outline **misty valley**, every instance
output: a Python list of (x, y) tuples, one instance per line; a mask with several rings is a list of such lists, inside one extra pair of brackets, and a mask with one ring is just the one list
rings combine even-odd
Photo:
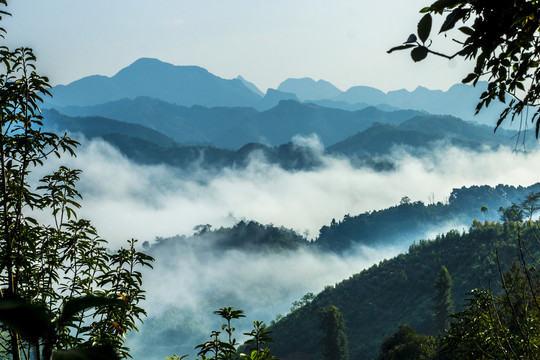
[[(277, 88), (263, 92), (245, 78), (223, 79), (198, 66), (178, 66), (143, 57), (111, 77), (95, 75), (48, 89), (46, 80), (33, 73), (19, 82), (5, 79), (2, 132), (2, 230), (3, 248), (0, 318), (7, 359), (51, 359), (194, 359), (449, 359), (476, 356), (507, 342), (514, 353), (525, 343), (527, 352), (540, 346), (539, 274), (533, 265), (540, 257), (538, 237), (540, 190), (537, 168), (540, 158), (536, 134), (521, 123), (505, 123), (494, 132), (494, 122), (506, 104), (494, 102), (489, 110), (474, 116), (477, 99), (490, 90), (487, 83), (453, 85), (447, 92), (424, 89), (385, 92), (360, 85), (343, 92), (324, 80), (287, 79)], [(5, 60), (17, 76), (34, 60), (30, 51), (22, 48)], [(33, 84), (33, 92), (19, 89), (18, 83)]]
[[(140, 304), (148, 314), (127, 337), (126, 344), (135, 360), (206, 356), (210, 358), (252, 352), (250, 336), (263, 336), (253, 359), (327, 359), (329, 329), (338, 327), (349, 359), (382, 359), (399, 344), (425, 349), (409, 358), (431, 358), (436, 352), (436, 337), (449, 326), (451, 317), (438, 318), (438, 286), (449, 292), (444, 298), (457, 313), (470, 303), (475, 288), (493, 288), (494, 294), (502, 294), (498, 281), (525, 249), (533, 259), (538, 259), (539, 245), (534, 241), (538, 218), (540, 185), (535, 167), (540, 158), (534, 132), (501, 127), (494, 135), (490, 112), (474, 117), (474, 106), (483, 86), (456, 85), (446, 92), (424, 90), (387, 92), (356, 86), (343, 93), (328, 82), (291, 78), (264, 93), (243, 78), (224, 80), (199, 67), (174, 66), (154, 59), (140, 59), (114, 76), (84, 78), (68, 85), (54, 86), (43, 104), (43, 131), (68, 135), (80, 142), (76, 157), (49, 158), (44, 166), (33, 168), (29, 179), (35, 182), (61, 165), (82, 170), (76, 187), (83, 196), (78, 216), (90, 219), (112, 250), (131, 238), (138, 238), (137, 249), (155, 260), (140, 271), (145, 299)], [(32, 215), (44, 224), (51, 219), (39, 211)]]

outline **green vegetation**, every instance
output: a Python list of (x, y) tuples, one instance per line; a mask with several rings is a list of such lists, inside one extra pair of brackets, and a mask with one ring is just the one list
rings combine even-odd
[(368, 212), (354, 216), (347, 215), (340, 221), (334, 221), (328, 226), (323, 226), (314, 244), (324, 249), (340, 252), (346, 251), (355, 245), (373, 245), (398, 243), (421, 237), (432, 229), (437, 229), (446, 224), (469, 224), (474, 219), (486, 219), (490, 221), (498, 220), (497, 214), (493, 212), (482, 211), (482, 207), (497, 209), (501, 206), (507, 207), (512, 211), (516, 210), (511, 204), (520, 204), (532, 193), (540, 191), (540, 184), (535, 184), (528, 187), (516, 187), (501, 185), (495, 187), (485, 186), (475, 186), (453, 189), (446, 204), (441, 202), (426, 204), (420, 201), (413, 202), (405, 196), (400, 204), (383, 210)]
[[(218, 315), (226, 322), (221, 326), (221, 330), (226, 332), (227, 336), (227, 341), (223, 341), (220, 337), (221, 331), (211, 331), (210, 340), (196, 346), (195, 349), (200, 349), (197, 359), (204, 360), (233, 359), (266, 360), (279, 360), (276, 357), (270, 354), (270, 349), (264, 345), (273, 341), (269, 334), (271, 333), (263, 322), (259, 321), (253, 321), (253, 329), (250, 333), (242, 333), (250, 337), (239, 350), (236, 339), (232, 336), (236, 329), (232, 324), (232, 320), (236, 320), (245, 316), (243, 310), (239, 310), (232, 307), (223, 307), (213, 312)], [(176, 354), (166, 359), (175, 360), (181, 360), (191, 355), (184, 355), (180, 357)], [(249, 355), (239, 352), (246, 349), (249, 353)]]
[[(106, 249), (106, 242), (98, 236), (95, 229), (88, 220), (78, 218), (76, 212), (80, 206), (77, 201), (81, 196), (75, 186), (81, 171), (62, 167), (38, 180), (32, 178), (33, 172), (47, 163), (48, 156), (74, 155), (78, 143), (68, 137), (42, 131), (42, 117), (38, 105), (48, 93), (48, 79), (36, 73), (35, 57), (31, 49), (21, 48), (13, 50), (0, 46), (0, 61), (3, 65), (0, 77), (0, 209), (0, 356), (14, 360), (27, 359), (90, 359), (128, 357), (130, 351), (124, 344), (126, 333), (137, 328), (137, 324), (147, 313), (139, 305), (145, 297), (142, 285), (141, 267), (151, 266), (152, 258), (136, 250), (136, 240), (130, 240), (127, 247), (112, 253)], [(7, 6), (6, 0), (0, 0), (0, 5)], [(1, 10), (0, 15), (7, 16), (8, 12)], [(36, 218), (45, 219), (41, 224)]]
[(437, 352), (437, 347), (435, 339), (431, 336), (417, 334), (409, 325), (404, 324), (400, 326), (398, 332), (395, 333), (387, 337), (382, 344), (380, 354), (377, 360), (426, 360), (433, 359)]
[(333, 306), (318, 309), (318, 313), (320, 320), (320, 327), (324, 334), (319, 343), (322, 347), (325, 360), (349, 360), (348, 347), (348, 342), (346, 334), (344, 333), (345, 323), (343, 316), (337, 307)]
[[(472, 289), (492, 284), (494, 293), (499, 295), (502, 290), (495, 287), (499, 272), (498, 258), (503, 268), (510, 266), (520, 255), (518, 232), (519, 225), (511, 222), (499, 223), (481, 223), (475, 220), (468, 232), (451, 231), (431, 241), (421, 241), (410, 246), (409, 252), (371, 267), (334, 286), (329, 286), (316, 296), (314, 300), (305, 306), (286, 316), (272, 327), (276, 343), (270, 348), (280, 357), (289, 358), (295, 354), (303, 354), (315, 357), (320, 356), (321, 350), (317, 343), (319, 338), (317, 310), (322, 307), (333, 305), (338, 306), (348, 324), (344, 331), (351, 340), (349, 352), (352, 359), (377, 357), (383, 339), (394, 332), (401, 324), (408, 324), (419, 333), (435, 335), (438, 330), (432, 316), (434, 307), (433, 297), (434, 291), (433, 287), (434, 279), (444, 265), (452, 275), (452, 300), (458, 310), (467, 304), (465, 300)], [(539, 224), (530, 222), (521, 231), (519, 236), (532, 255), (537, 256), (540, 252), (533, 231)]]
[(435, 305), (434, 322), (435, 330), (439, 332), (444, 332), (448, 327), (450, 319), (450, 315), (454, 312), (453, 302), (451, 296), (452, 279), (446, 267), (443, 265), (435, 281), (434, 286), (435, 294), (433, 300)]
[[(417, 35), (411, 34), (405, 43), (388, 51), (411, 49), (411, 56), (414, 61), (421, 61), (429, 54), (445, 57), (451, 59), (457, 56), (476, 61), (474, 69), (462, 82), (476, 85), (478, 81), (487, 77), (488, 81), (487, 90), (481, 94), (476, 110), (477, 114), (484, 106), (488, 107), (493, 100), (499, 100), (508, 105), (500, 115), (497, 127), (509, 116), (512, 121), (520, 115), (527, 115), (530, 107), (534, 112), (530, 122), (536, 123), (536, 137), (538, 137), (540, 126), (540, 109), (533, 109), (540, 102), (540, 84), (539, 79), (540, 45), (537, 40), (540, 33), (539, 28), (540, 6), (538, 2), (524, 0), (486, 1), (439, 0), (421, 10), (425, 14), (418, 24)], [(454, 54), (444, 54), (432, 49), (433, 42), (430, 38), (432, 31), (432, 15), (447, 15), (438, 33), (455, 40), (452, 45), (459, 47)], [(510, 100), (506, 100), (509, 94)]]
[(254, 251), (263, 251), (273, 252), (291, 250), (310, 245), (310, 242), (303, 237), (292, 230), (271, 225), (263, 225), (254, 221), (245, 221), (241, 220), (237, 224), (230, 228), (220, 228), (212, 231), (209, 224), (199, 225), (193, 229), (197, 232), (191, 237), (181, 236), (177, 236), (169, 238), (157, 238), (155, 243), (150, 251), (157, 251), (161, 249), (166, 249), (168, 253), (173, 253), (177, 251), (176, 249), (188, 244), (209, 244), (214, 250), (235, 249), (242, 249), (249, 252)]

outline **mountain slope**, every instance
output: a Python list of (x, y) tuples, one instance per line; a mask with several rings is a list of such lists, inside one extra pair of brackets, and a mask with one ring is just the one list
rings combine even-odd
[(451, 116), (426, 115), (414, 117), (395, 126), (386, 124), (377, 124), (371, 127), (329, 147), (328, 152), (333, 153), (339, 153), (348, 156), (371, 154), (387, 154), (396, 146), (404, 145), (410, 148), (429, 150), (436, 146), (435, 141), (447, 141), (457, 146), (475, 149), (486, 147), (495, 148), (502, 145), (511, 147), (515, 145), (514, 137), (517, 132), (501, 130), (494, 134), (492, 128), (476, 125)]
[[(317, 359), (321, 356), (318, 341), (322, 335), (319, 329), (317, 310), (328, 305), (335, 305), (340, 309), (345, 319), (351, 360), (374, 359), (377, 355), (381, 344), (385, 337), (396, 331), (399, 325), (407, 323), (420, 333), (434, 334), (432, 311), (433, 283), (442, 265), (446, 266), (453, 279), (452, 295), (458, 310), (471, 289), (491, 284), (496, 289), (496, 280), (499, 276), (495, 248), (499, 253), (499, 257), (504, 269), (518, 257), (516, 226), (512, 223), (481, 224), (475, 221), (467, 233), (462, 234), (454, 230), (431, 241), (421, 241), (410, 246), (408, 253), (380, 263), (333, 286), (328, 286), (310, 303), (288, 315), (271, 327), (272, 335), (276, 343), (271, 346), (272, 352), (282, 359)], [(527, 228), (522, 233), (522, 238), (532, 253), (538, 256), (540, 247)]]
[(367, 128), (374, 122), (397, 124), (423, 113), (415, 111), (405, 111), (385, 112), (372, 107), (356, 111), (347, 111), (322, 107), (311, 104), (303, 104), (292, 100), (282, 101), (275, 107), (263, 112), (259, 112), (252, 108), (240, 107), (218, 107), (210, 108), (199, 106), (185, 107), (146, 97), (139, 97), (133, 100), (125, 99), (93, 106), (79, 107), (72, 106), (57, 108), (60, 112), (72, 116), (93, 116), (97, 115), (126, 122), (136, 123), (166, 134), (179, 143), (195, 145), (207, 144), (230, 149), (238, 149), (248, 143), (257, 142), (275, 146), (289, 142), (296, 135), (306, 135), (317, 134), (324, 144), (328, 145), (342, 140), (354, 133)]
[(212, 74), (200, 67), (194, 66), (175, 66), (155, 59), (141, 58), (112, 77), (98, 76), (92, 76), (84, 78), (67, 85), (57, 85), (50, 90), (54, 98), (46, 100), (46, 106), (52, 107), (73, 105), (80, 106), (94, 105), (126, 98), (132, 99), (142, 95), (181, 105), (189, 106), (193, 105), (212, 106), (253, 106), (260, 100), (261, 96), (248, 88), (242, 80), (238, 79), (226, 80)]
[[(352, 216), (347, 214), (342, 221), (333, 221), (328, 225), (321, 228), (315, 244), (323, 249), (337, 252), (343, 254), (358, 246), (384, 246), (402, 243), (428, 234), (446, 227), (450, 224), (454, 226), (470, 223), (474, 218), (492, 221), (498, 220), (500, 214), (496, 211), (500, 206), (507, 207), (514, 203), (520, 203), (531, 192), (540, 192), (540, 182), (527, 187), (516, 187), (504, 185), (499, 185), (495, 187), (485, 186), (475, 186), (452, 189), (447, 205), (440, 202), (427, 205), (419, 201), (415, 202), (402, 201), (401, 204), (377, 211), (372, 211)], [(485, 214), (480, 211), (482, 206), (487, 206), (489, 211)]]
[(140, 125), (110, 119), (98, 116), (86, 117), (71, 117), (61, 114), (55, 110), (43, 110), (43, 114), (45, 118), (44, 127), (47, 131), (52, 131), (62, 133), (66, 131), (73, 133), (79, 133), (89, 138), (107, 136), (113, 134), (118, 134), (140, 139), (160, 146), (167, 147), (172, 146), (176, 143), (172, 139), (162, 133)]

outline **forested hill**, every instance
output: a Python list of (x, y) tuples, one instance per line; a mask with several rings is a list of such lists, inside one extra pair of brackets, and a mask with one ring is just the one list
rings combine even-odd
[[(273, 337), (276, 342), (271, 346), (274, 354), (285, 360), (320, 359), (320, 350), (318, 342), (322, 335), (319, 329), (318, 309), (331, 305), (338, 306), (345, 319), (351, 360), (367, 360), (377, 357), (380, 346), (385, 337), (396, 331), (399, 325), (407, 323), (420, 333), (434, 334), (432, 318), (433, 308), (433, 283), (442, 265), (446, 266), (453, 279), (452, 295), (458, 311), (471, 288), (495, 286), (499, 274), (495, 250), (497, 250), (504, 268), (518, 258), (516, 225), (512, 223), (482, 223), (475, 221), (467, 233), (453, 230), (430, 241), (422, 241), (410, 246), (408, 253), (380, 263), (334, 286), (328, 286), (311, 302), (289, 314), (271, 327)], [(531, 235), (529, 227), (525, 225), (522, 235), (526, 245), (538, 259), (539, 245)], [(538, 227), (538, 222), (532, 226)]]
[[(415, 117), (396, 125), (388, 124), (376, 124), (368, 129), (357, 133), (327, 148), (328, 152), (343, 154), (349, 157), (356, 155), (375, 154), (389, 154), (397, 144), (407, 146), (409, 150), (418, 149), (425, 151), (432, 151), (433, 147), (437, 147), (436, 142), (444, 141), (458, 147), (478, 150), (484, 148), (496, 148), (500, 146), (514, 147), (516, 145), (515, 132), (507, 131), (501, 129), (494, 134), (491, 127), (476, 125), (451, 116), (431, 115), (426, 115)], [(525, 132), (521, 135), (526, 137), (525, 142), (529, 144), (535, 144), (533, 132)]]
[[(475, 186), (453, 189), (446, 203), (439, 202), (428, 204), (418, 201), (413, 202), (408, 197), (404, 197), (399, 205), (376, 211), (367, 212), (353, 216), (347, 215), (340, 221), (332, 220), (330, 224), (322, 227), (315, 243), (322, 248), (338, 252), (344, 252), (355, 246), (362, 245), (375, 245), (399, 243), (408, 240), (426, 236), (434, 231), (441, 231), (444, 227), (466, 225), (471, 223), (473, 219), (494, 221), (500, 218), (499, 207), (509, 207), (513, 203), (521, 203), (530, 192), (540, 192), (540, 182), (527, 187), (502, 185), (494, 187), (486, 186)], [(484, 212), (480, 211), (483, 206), (488, 209)]]
[(210, 144), (217, 147), (237, 149), (249, 142), (263, 142), (269, 145), (276, 146), (287, 142), (297, 135), (317, 134), (325, 145), (330, 145), (342, 140), (355, 133), (366, 129), (375, 122), (397, 124), (419, 115), (425, 115), (425, 112), (408, 110), (390, 111), (383, 111), (373, 107), (352, 111), (328, 108), (311, 104), (300, 103), (293, 100), (283, 100), (264, 112), (247, 107), (226, 107), (182, 106), (149, 97), (138, 97), (134, 99), (123, 99), (92, 106), (72, 106), (55, 108), (60, 112), (69, 116), (101, 116), (120, 121), (142, 125), (164, 133), (180, 144)]
[[(146, 98), (132, 100), (119, 101), (119, 109), (112, 105), (110, 113), (97, 111), (96, 115), (81, 117), (66, 116), (55, 110), (43, 110), (46, 130), (61, 133), (81, 134), (89, 138), (100, 137), (115, 147), (130, 159), (143, 164), (165, 164), (182, 169), (199, 168), (217, 170), (227, 167), (243, 168), (252, 162), (254, 152), (256, 160), (263, 160), (287, 170), (311, 170), (325, 164), (324, 160), (345, 157), (356, 167), (368, 166), (378, 171), (394, 169), (393, 151), (403, 148), (412, 155), (426, 156), (435, 148), (440, 149), (448, 143), (461, 148), (481, 150), (485, 147), (495, 148), (501, 145), (515, 146), (514, 132), (499, 130), (498, 136), (493, 137), (491, 129), (473, 124), (448, 116), (417, 116), (419, 112), (407, 111), (384, 112), (373, 107), (354, 112), (331, 109), (292, 102), (284, 102), (271, 110), (261, 113), (249, 108), (211, 108), (196, 107), (186, 108)], [(312, 141), (291, 141), (295, 134), (314, 135), (332, 128), (334, 139), (349, 137), (323, 150), (320, 146)], [(375, 122), (380, 122), (355, 135), (349, 136), (353, 132)], [(151, 116), (145, 113), (149, 109), (160, 109), (155, 115)], [(267, 145), (251, 141), (256, 139), (280, 145)], [(116, 120), (101, 116), (115, 116), (116, 112), (123, 115)], [(225, 147), (217, 147), (211, 144), (217, 141)], [(179, 139), (187, 142), (178, 143)]]
[[(330, 263), (369, 257), (369, 251), (362, 255), (351, 249), (359, 244), (372, 245), (375, 251), (381, 251), (385, 244), (401, 242), (400, 247), (404, 248), (423, 237), (426, 228), (439, 233), (449, 226), (444, 221), (445, 217), (462, 213), (463, 224), (472, 224), (475, 213), (490, 219), (499, 218), (498, 206), (522, 201), (531, 191), (540, 191), (540, 183), (529, 187), (516, 187), (501, 185), (493, 188), (487, 186), (455, 189), (450, 195), (450, 204), (425, 205), (420, 202), (406, 202), (387, 209), (351, 216), (321, 232), (319, 237), (310, 241), (292, 230), (245, 220), (230, 227), (214, 229), (209, 223), (195, 226), (193, 235), (158, 238), (152, 245), (145, 243), (148, 253), (156, 259), (155, 279), (159, 283), (164, 282), (162, 271), (170, 275), (167, 281), (178, 286), (200, 279), (204, 284), (196, 284), (192, 289), (200, 295), (196, 305), (197, 311), (180, 302), (170, 306), (164, 311), (148, 318), (135, 340), (138, 349), (135, 353), (137, 359), (158, 359), (155, 354), (191, 353), (194, 346), (204, 340), (212, 323), (211, 313), (215, 308), (225, 305), (243, 309), (256, 319), (271, 319), (285, 310), (276, 304), (291, 303), (305, 292), (314, 291), (302, 273), (301, 265), (316, 262), (319, 276), (325, 276)], [(365, 351), (375, 353), (384, 336), (395, 330), (401, 322), (408, 322), (420, 331), (430, 331), (429, 314), (431, 284), (442, 262), (452, 271), (466, 271), (475, 264), (469, 278), (456, 274), (457, 291), (463, 293), (475, 286), (475, 278), (485, 274), (493, 274), (493, 268), (485, 268), (486, 263), (492, 266), (493, 254), (488, 252), (500, 240), (490, 240), (480, 236), (480, 230), (490, 228), (483, 236), (493, 233), (502, 238), (505, 228), (501, 225), (480, 226), (477, 222), (470, 235), (461, 235), (460, 231), (453, 231), (433, 242), (422, 241), (411, 247), (411, 253), (385, 262), (344, 282), (334, 290), (329, 288), (317, 297), (317, 306), (329, 303), (344, 307), (353, 355)], [(282, 355), (287, 355), (295, 348), (308, 352), (316, 348), (319, 334), (315, 308), (299, 310), (275, 326), (276, 348)], [(405, 310), (412, 314), (424, 313), (415, 318), (397, 311), (401, 305), (394, 290), (407, 292), (404, 296), (413, 305)], [(353, 271), (351, 267), (342, 277), (320, 282), (317, 288), (350, 275)], [(357, 235), (352, 243), (347, 236), (336, 236), (347, 232)], [(201, 276), (191, 270), (202, 266), (204, 270)], [(484, 204), (490, 208), (486, 214), (479, 211)], [(147, 284), (151, 287), (161, 286), (151, 280)], [(250, 276), (251, 271), (256, 271), (261, 276)], [(453, 255), (457, 256), (452, 267), (450, 261)], [(399, 235), (406, 232), (410, 236), (403, 238)], [(376, 326), (373, 332), (366, 323)], [(366, 311), (373, 318), (364, 318)], [(210, 314), (208, 319), (199, 314)]]
[[(271, 225), (262, 225), (255, 221), (241, 220), (232, 227), (213, 229), (211, 224), (202, 224), (195, 227), (193, 237), (177, 236), (169, 238), (158, 238), (153, 248), (175, 252), (174, 248), (189, 246), (190, 243), (199, 245), (204, 244), (215, 249), (240, 249), (250, 251), (282, 251), (293, 250), (303, 247), (316, 251), (344, 253), (360, 245), (375, 247), (407, 243), (423, 238), (432, 233), (440, 233), (445, 229), (454, 225), (460, 225), (460, 228), (466, 227), (476, 219), (480, 221), (497, 221), (501, 218), (500, 207), (509, 207), (514, 203), (519, 204), (531, 193), (540, 192), (540, 182), (527, 187), (503, 185), (462, 187), (451, 192), (448, 203), (425, 204), (420, 201), (413, 202), (405, 196), (399, 205), (351, 216), (346, 214), (342, 221), (331, 220), (330, 225), (324, 225), (320, 230), (318, 237), (309, 241), (292, 230)], [(488, 210), (484, 212), (480, 211), (483, 206)]]
[(165, 251), (172, 254), (180, 248), (196, 244), (198, 246), (204, 245), (209, 249), (216, 251), (234, 249), (240, 249), (251, 252), (280, 251), (294, 250), (310, 244), (305, 238), (292, 230), (271, 225), (263, 225), (253, 221), (242, 221), (230, 228), (221, 228), (212, 230), (210, 224), (203, 224), (199, 225), (194, 228), (195, 233), (192, 237), (178, 236), (167, 238), (158, 238), (151, 249), (151, 253), (158, 251)]

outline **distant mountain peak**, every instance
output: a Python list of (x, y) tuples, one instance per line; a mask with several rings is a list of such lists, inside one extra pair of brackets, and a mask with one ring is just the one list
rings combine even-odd
[(251, 82), (247, 81), (245, 78), (240, 75), (239, 75), (235, 78), (241, 81), (246, 87), (258, 95), (262, 97), (265, 95), (256, 85)]
[(303, 78), (290, 78), (285, 80), (278, 86), (278, 90), (283, 92), (294, 93), (301, 101), (328, 99), (333, 98), (341, 94), (341, 90), (340, 90), (332, 84), (324, 80), (320, 80), (316, 81), (308, 77)]
[(142, 74), (146, 74), (154, 76), (162, 76), (169, 77), (173, 73), (191, 73), (198, 74), (202, 76), (211, 75), (206, 69), (199, 66), (189, 65), (176, 65), (153, 58), (140, 58), (128, 66), (120, 70), (113, 78), (125, 76), (126, 74), (138, 76)]
[(68, 85), (54, 87), (50, 90), (54, 97), (46, 103), (47, 107), (76, 105), (77, 106), (96, 105), (125, 98), (133, 99), (139, 96), (146, 96), (156, 98), (168, 102), (186, 106), (198, 105), (210, 107), (219, 106), (254, 106), (260, 101), (261, 96), (239, 79), (224, 79), (199, 66), (180, 66), (164, 62), (154, 58), (140, 58), (111, 77), (97, 76), (86, 77)]

